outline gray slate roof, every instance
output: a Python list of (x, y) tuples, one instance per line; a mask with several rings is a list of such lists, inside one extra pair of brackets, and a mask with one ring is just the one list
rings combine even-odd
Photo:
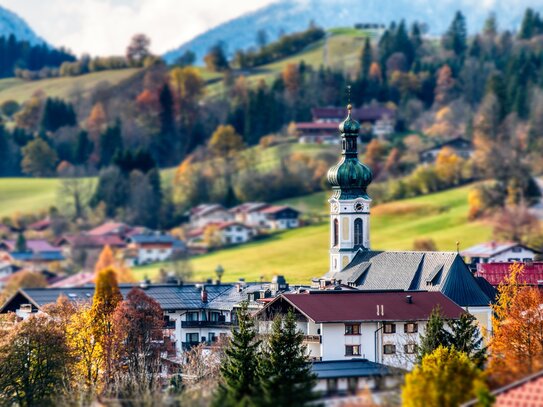
[(487, 306), (492, 300), (479, 285), (458, 253), (454, 252), (409, 252), (377, 251), (361, 251), (354, 258), (342, 271), (325, 275), (325, 278), (333, 278), (357, 287), (363, 290), (411, 290), (440, 291), (459, 305), (464, 306)]
[[(247, 298), (247, 294), (245, 290), (239, 292), (234, 284), (206, 285), (205, 288), (208, 293), (208, 303), (203, 303), (201, 299), (201, 286), (192, 284), (184, 285), (163, 284), (161, 285), (149, 285), (142, 290), (148, 295), (158, 301), (163, 310), (196, 309), (201, 309), (203, 308), (221, 310), (232, 310), (235, 305)], [(39, 308), (47, 304), (55, 302), (59, 296), (63, 295), (73, 301), (91, 301), (94, 294), (94, 286), (83, 286), (85, 287), (61, 288), (32, 288), (20, 290), (17, 295), (22, 295)], [(125, 285), (121, 285), (120, 289), (124, 298), (132, 288), (139, 286)], [(1, 313), (9, 304), (10, 300), (17, 300), (12, 297), (0, 310)]]

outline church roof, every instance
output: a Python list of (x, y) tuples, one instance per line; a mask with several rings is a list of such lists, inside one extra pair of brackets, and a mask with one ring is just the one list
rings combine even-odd
[(337, 279), (363, 290), (417, 290), (440, 291), (453, 301), (462, 306), (488, 306), (492, 300), (479, 285), (457, 252), (410, 252), (378, 251), (360, 251), (346, 267), (341, 272), (329, 273), (324, 278)]

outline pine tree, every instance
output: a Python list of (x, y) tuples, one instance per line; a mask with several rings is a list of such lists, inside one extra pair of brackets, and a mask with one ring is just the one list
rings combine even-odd
[(261, 397), (258, 393), (258, 385), (257, 368), (260, 357), (259, 347), (261, 342), (257, 340), (257, 333), (254, 321), (248, 311), (246, 302), (245, 301), (237, 312), (238, 324), (238, 328), (232, 330), (232, 338), (225, 352), (226, 356), (221, 368), (221, 381), (213, 405), (217, 407), (240, 406), (248, 406), (254, 404), (257, 397)]
[(303, 333), (297, 329), (295, 313), (290, 310), (285, 318), (278, 316), (274, 320), (270, 337), (259, 367), (260, 386), (262, 390), (261, 397), (262, 406), (306, 406), (316, 399), (313, 389), (316, 378), (311, 369), (306, 352), (306, 347), (303, 343)]
[(520, 39), (529, 39), (533, 36), (534, 26), (534, 12), (532, 8), (528, 8), (525, 12), (518, 35)]
[(418, 346), (417, 362), (420, 363), (425, 355), (430, 354), (440, 346), (447, 347), (451, 345), (452, 338), (450, 333), (445, 328), (445, 323), (440, 306), (434, 308), (427, 323), (424, 335), (420, 335), (420, 343)]
[(444, 48), (451, 50), (458, 56), (463, 56), (465, 51), (467, 47), (467, 31), (465, 18), (461, 12), (457, 11), (453, 20), (448, 30), (443, 38), (443, 44)]
[(362, 79), (367, 79), (368, 77), (373, 58), (371, 45), (369, 37), (366, 37), (361, 57), (361, 69), (360, 74)]
[(19, 252), (26, 252), (27, 250), (26, 237), (25, 239), (24, 233), (20, 232), (18, 235), (16, 243), (16, 251)]
[(463, 313), (458, 320), (453, 320), (449, 322), (452, 332), (451, 339), (451, 343), (458, 351), (466, 353), (475, 364), (480, 368), (482, 368), (486, 358), (486, 347), (483, 346), (483, 337), (481, 335), (474, 316), (468, 313)]

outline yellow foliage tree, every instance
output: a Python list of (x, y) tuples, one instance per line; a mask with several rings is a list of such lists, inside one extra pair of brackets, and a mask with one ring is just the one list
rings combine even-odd
[(114, 253), (110, 246), (106, 245), (102, 251), (95, 265), (95, 280), (101, 270), (108, 268), (112, 268), (116, 275), (117, 281), (120, 283), (127, 283), (134, 282), (135, 280), (130, 269), (124, 265), (123, 261), (116, 258)]
[(207, 247), (211, 249), (219, 247), (222, 245), (222, 241), (219, 229), (217, 225), (211, 224), (205, 228), (203, 235), (203, 239), (204, 243)]
[(226, 157), (231, 156), (243, 148), (243, 139), (235, 130), (232, 125), (219, 125), (213, 134), (208, 144), (209, 148), (215, 156)]
[(473, 220), (481, 216), (484, 210), (484, 206), (482, 194), (479, 189), (471, 189), (468, 194), (468, 202), (469, 206), (468, 217), (469, 220)]
[(73, 374), (74, 386), (83, 385), (87, 392), (100, 391), (101, 379), (100, 375), (104, 357), (103, 349), (95, 333), (94, 320), (91, 309), (87, 306), (80, 306), (77, 312), (74, 313), (67, 327), (67, 340), (71, 355), (74, 359), (74, 370)]
[(462, 179), (462, 172), (464, 164), (464, 160), (455, 153), (454, 150), (448, 147), (444, 147), (439, 152), (436, 158), (436, 171), (440, 179), (448, 185), (458, 185)]
[(543, 311), (541, 307), (543, 296), (537, 288), (525, 286), (521, 283), (519, 278), (524, 270), (524, 265), (520, 263), (515, 263), (510, 266), (510, 275), (498, 287), (498, 300), (492, 307), (492, 318), (493, 334), (489, 344), (490, 356), (488, 368), (493, 384), (503, 385), (543, 369)]
[(405, 384), (402, 390), (403, 407), (456, 407), (465, 402), (475, 398), (482, 398), (488, 394), (483, 374), (464, 352), (459, 352), (453, 348), (439, 346), (435, 351), (423, 357), (421, 364), (416, 366), (411, 373), (407, 374), (405, 378)]

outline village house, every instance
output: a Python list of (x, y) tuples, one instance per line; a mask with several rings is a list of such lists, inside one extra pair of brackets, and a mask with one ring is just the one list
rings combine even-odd
[[(133, 287), (138, 287), (159, 303), (164, 313), (165, 326), (164, 330), (169, 342), (175, 346), (177, 357), (199, 343), (213, 344), (218, 338), (229, 334), (233, 325), (236, 323), (235, 310), (240, 302), (246, 300), (253, 303), (252, 307), (260, 308), (265, 302), (258, 304), (260, 297), (253, 302), (255, 292), (265, 291), (269, 292), (269, 296), (276, 296), (280, 291), (288, 289), (288, 285), (269, 283), (251, 283), (239, 282), (234, 284), (156, 284), (142, 283), (138, 285), (121, 284), (120, 288), (122, 296), (126, 296)], [(88, 286), (21, 289), (6, 302), (0, 309), (0, 313), (14, 312), (18, 317), (23, 318), (42, 309), (44, 305), (56, 302), (59, 296), (64, 296), (73, 302), (84, 302), (92, 300), (94, 293), (94, 284)]]
[(325, 361), (344, 360), (359, 358), (396, 367), (410, 369), (415, 361), (416, 349), (432, 310), (439, 307), (446, 319), (457, 319), (465, 311), (459, 306), (440, 292), (370, 291), (331, 291), (309, 290), (303, 293), (282, 294), (256, 314), (265, 322), (260, 325), (261, 332), (266, 333), (275, 315), (284, 314), (293, 309), (297, 317), (298, 328), (303, 332), (309, 355), (312, 359)]
[(520, 262), (524, 262), (533, 261), (540, 252), (517, 242), (498, 242), (492, 241), (475, 245), (466, 249), (461, 251), (461, 255), (465, 258), (467, 262), (474, 265), (480, 263), (488, 263), (511, 262), (515, 261)]
[(50, 243), (43, 239), (30, 239), (25, 241), (25, 250), (18, 250), (16, 240), (6, 240), (0, 241), (0, 254), (3, 250), (4, 255), (13, 263), (31, 270), (39, 270), (43, 268), (51, 268), (61, 264), (66, 259), (61, 250), (57, 247), (52, 246)]
[(259, 211), (264, 217), (264, 228), (271, 230), (282, 230), (296, 228), (300, 226), (299, 217), (300, 213), (296, 210), (287, 206), (278, 206), (274, 205), (265, 208)]
[(464, 159), (468, 159), (471, 158), (474, 152), (474, 149), (471, 141), (467, 140), (462, 137), (456, 137), (452, 139), (438, 144), (430, 148), (424, 150), (419, 153), (420, 162), (430, 164), (434, 163), (440, 151), (444, 148), (448, 148), (452, 150), (456, 155)]
[[(344, 108), (334, 107), (312, 108), (312, 122), (302, 122), (296, 123), (296, 129), (300, 143), (338, 144), (340, 140), (337, 136), (337, 127), (344, 117)], [(361, 136), (365, 140), (373, 135), (382, 139), (394, 132), (395, 122), (395, 111), (383, 106), (371, 106), (352, 110), (352, 117), (361, 122), (364, 130)]]
[(123, 223), (108, 221), (84, 233), (90, 236), (116, 236), (123, 239), (134, 229), (130, 226)]
[(192, 228), (202, 228), (206, 226), (211, 223), (224, 223), (234, 221), (235, 216), (220, 204), (201, 204), (191, 209), (190, 214), (190, 223)]
[(262, 210), (267, 208), (271, 205), (261, 202), (247, 202), (233, 207), (228, 211), (234, 215), (235, 221), (239, 222), (251, 227), (259, 229), (266, 227), (266, 216), (262, 212)]
[(124, 248), (127, 244), (122, 238), (115, 234), (98, 235), (80, 234), (67, 234), (56, 240), (56, 245), (60, 248), (65, 256), (75, 262), (82, 265), (86, 269), (93, 269), (94, 265), (103, 249), (107, 246), (115, 250)]
[(175, 253), (186, 252), (186, 245), (179, 239), (171, 235), (154, 232), (156, 233), (136, 234), (130, 236), (126, 238), (127, 245), (124, 254), (124, 258), (129, 267), (157, 262), (171, 260)]
[(191, 250), (196, 249), (209, 248), (211, 242), (206, 241), (206, 229), (210, 228), (213, 236), (209, 236), (210, 240), (215, 240), (217, 245), (232, 245), (245, 243), (251, 240), (257, 232), (252, 228), (239, 222), (229, 221), (230, 222), (214, 223), (210, 223), (202, 228), (190, 230), (187, 234), (187, 245)]

